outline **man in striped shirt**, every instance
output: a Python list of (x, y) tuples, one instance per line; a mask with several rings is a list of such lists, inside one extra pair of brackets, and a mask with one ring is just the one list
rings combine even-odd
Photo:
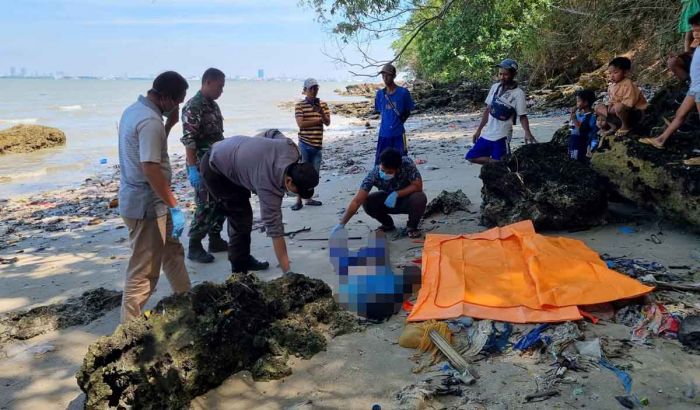
[[(309, 78), (304, 83), (303, 92), (305, 99), (297, 103), (295, 107), (295, 118), (300, 130), (298, 134), (299, 144), (298, 144), (302, 157), (302, 161), (311, 163), (319, 174), (322, 157), (322, 143), (324, 126), (330, 126), (330, 112), (328, 106), (325, 102), (321, 102), (317, 97), (319, 89), (319, 84), (315, 79)], [(303, 207), (302, 198), (297, 195), (297, 202), (290, 208), (295, 211), (299, 210)], [(322, 202), (310, 198), (306, 200), (306, 205), (313, 206), (321, 206)]]

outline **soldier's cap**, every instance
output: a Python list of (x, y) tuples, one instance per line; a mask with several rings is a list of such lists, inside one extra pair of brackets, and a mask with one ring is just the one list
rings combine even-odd
[(496, 65), (496, 67), (510, 70), (514, 71), (518, 71), (519, 66), (517, 62), (516, 61), (512, 59), (506, 58)]
[(304, 87), (303, 85), (304, 90), (307, 90), (315, 86), (319, 86), (319, 84), (317, 80), (312, 78), (309, 78), (304, 81)]
[(382, 68), (379, 73), (380, 75), (384, 73), (386, 73), (392, 75), (396, 75), (396, 68), (391, 64), (385, 64)]
[(297, 163), (290, 167), (289, 174), (295, 186), (297, 187), (298, 193), (303, 199), (310, 199), (314, 193), (314, 188), (319, 184), (319, 174), (311, 163), (306, 162), (304, 163)]

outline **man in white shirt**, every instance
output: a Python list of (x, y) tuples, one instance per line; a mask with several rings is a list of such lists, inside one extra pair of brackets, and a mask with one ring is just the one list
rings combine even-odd
[(537, 142), (531, 132), (529, 126), (526, 109), (526, 97), (524, 91), (518, 87), (518, 83), (514, 80), (518, 70), (518, 63), (511, 59), (506, 59), (497, 65), (499, 82), (493, 85), (485, 101), (487, 105), (478, 128), (473, 138), (474, 145), (464, 157), (472, 163), (481, 164), (501, 160), (509, 151), (508, 144), (512, 136), (513, 126), (518, 118), (525, 132), (525, 144)]

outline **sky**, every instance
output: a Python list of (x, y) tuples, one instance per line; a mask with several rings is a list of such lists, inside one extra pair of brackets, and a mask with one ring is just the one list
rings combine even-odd
[[(9, 74), (11, 67), (25, 67), (28, 73), (53, 73), (62, 72), (66, 75), (120, 76), (126, 74), (132, 77), (153, 75), (171, 68), (188, 77), (199, 75), (210, 66), (222, 69), (229, 77), (240, 76), (254, 77), (259, 69), (264, 69), (266, 77), (313, 77), (344, 80), (351, 79), (347, 66), (339, 65), (322, 52), (338, 55), (336, 43), (326, 28), (316, 21), (314, 10), (300, 6), (298, 0), (0, 0), (0, 75)], [(391, 56), (390, 39), (384, 39), (373, 44), (371, 51), (373, 57), (386, 58)], [(345, 50), (349, 59), (355, 61), (360, 58), (356, 52)]]

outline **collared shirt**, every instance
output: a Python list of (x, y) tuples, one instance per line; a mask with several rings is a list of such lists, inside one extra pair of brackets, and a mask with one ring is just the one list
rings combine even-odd
[(391, 95), (386, 89), (381, 89), (376, 92), (375, 99), (375, 111), (380, 112), (381, 121), (379, 131), (379, 138), (387, 138), (403, 136), (405, 130), (403, 122), (401, 120), (401, 115), (408, 115), (414, 108), (414, 103), (408, 89), (398, 86)]
[[(517, 117), (527, 114), (526, 97), (525, 93), (522, 89), (518, 87), (502, 91), (500, 82), (493, 84), (485, 100), (489, 110), (490, 110), (495, 97), (499, 104), (513, 108)], [(480, 136), (488, 141), (497, 141), (504, 138), (511, 138), (513, 131), (513, 119), (510, 118), (504, 121), (496, 118), (492, 115), (489, 115), (487, 124)]]
[(218, 105), (214, 100), (206, 97), (199, 91), (196, 95), (189, 100), (183, 107), (181, 115), (183, 134), (181, 141), (187, 148), (195, 149), (198, 161), (207, 152), (209, 151), (214, 143), (223, 140), (224, 136), (223, 122), (223, 118)]
[(295, 143), (277, 130), (269, 130), (254, 137), (242, 136), (235, 136), (227, 138), (214, 144), (211, 150), (209, 163), (211, 167), (236, 185), (241, 186), (257, 194), (259, 200), (261, 217), (266, 228), (267, 235), (271, 237), (278, 237), (283, 236), (284, 230), (281, 206), (285, 193), (284, 174), (290, 164), (300, 161), (300, 153)]
[[(298, 135), (299, 141), (316, 148), (322, 148), (323, 131), (324, 129), (323, 123), (316, 126), (305, 128), (300, 128)], [(305, 99), (295, 104), (295, 118), (303, 120), (318, 120), (322, 119), (321, 114), (314, 110), (314, 104)], [(319, 105), (326, 116), (330, 116), (330, 111), (328, 105), (324, 102), (319, 101)]]
[(121, 216), (133, 219), (148, 219), (163, 216), (168, 212), (168, 207), (155, 193), (149, 183), (142, 169), (142, 163), (147, 162), (160, 164), (163, 175), (170, 185), (172, 173), (167, 148), (167, 137), (160, 109), (146, 97), (140, 95), (138, 100), (123, 112), (119, 126), (119, 158), (120, 168), (119, 209)]
[(648, 107), (648, 103), (645, 97), (639, 88), (630, 78), (624, 78), (623, 80), (617, 83), (610, 83), (608, 90), (608, 96), (610, 104), (620, 103), (629, 108), (634, 108), (640, 110), (644, 110)]
[(361, 190), (368, 192), (372, 190), (373, 187), (377, 187), (381, 191), (388, 192), (388, 193), (400, 190), (405, 188), (415, 181), (421, 179), (421, 175), (413, 161), (409, 157), (405, 156), (402, 159), (402, 163), (396, 175), (391, 179), (387, 181), (381, 178), (379, 165), (376, 165), (368, 174), (361, 183)]

